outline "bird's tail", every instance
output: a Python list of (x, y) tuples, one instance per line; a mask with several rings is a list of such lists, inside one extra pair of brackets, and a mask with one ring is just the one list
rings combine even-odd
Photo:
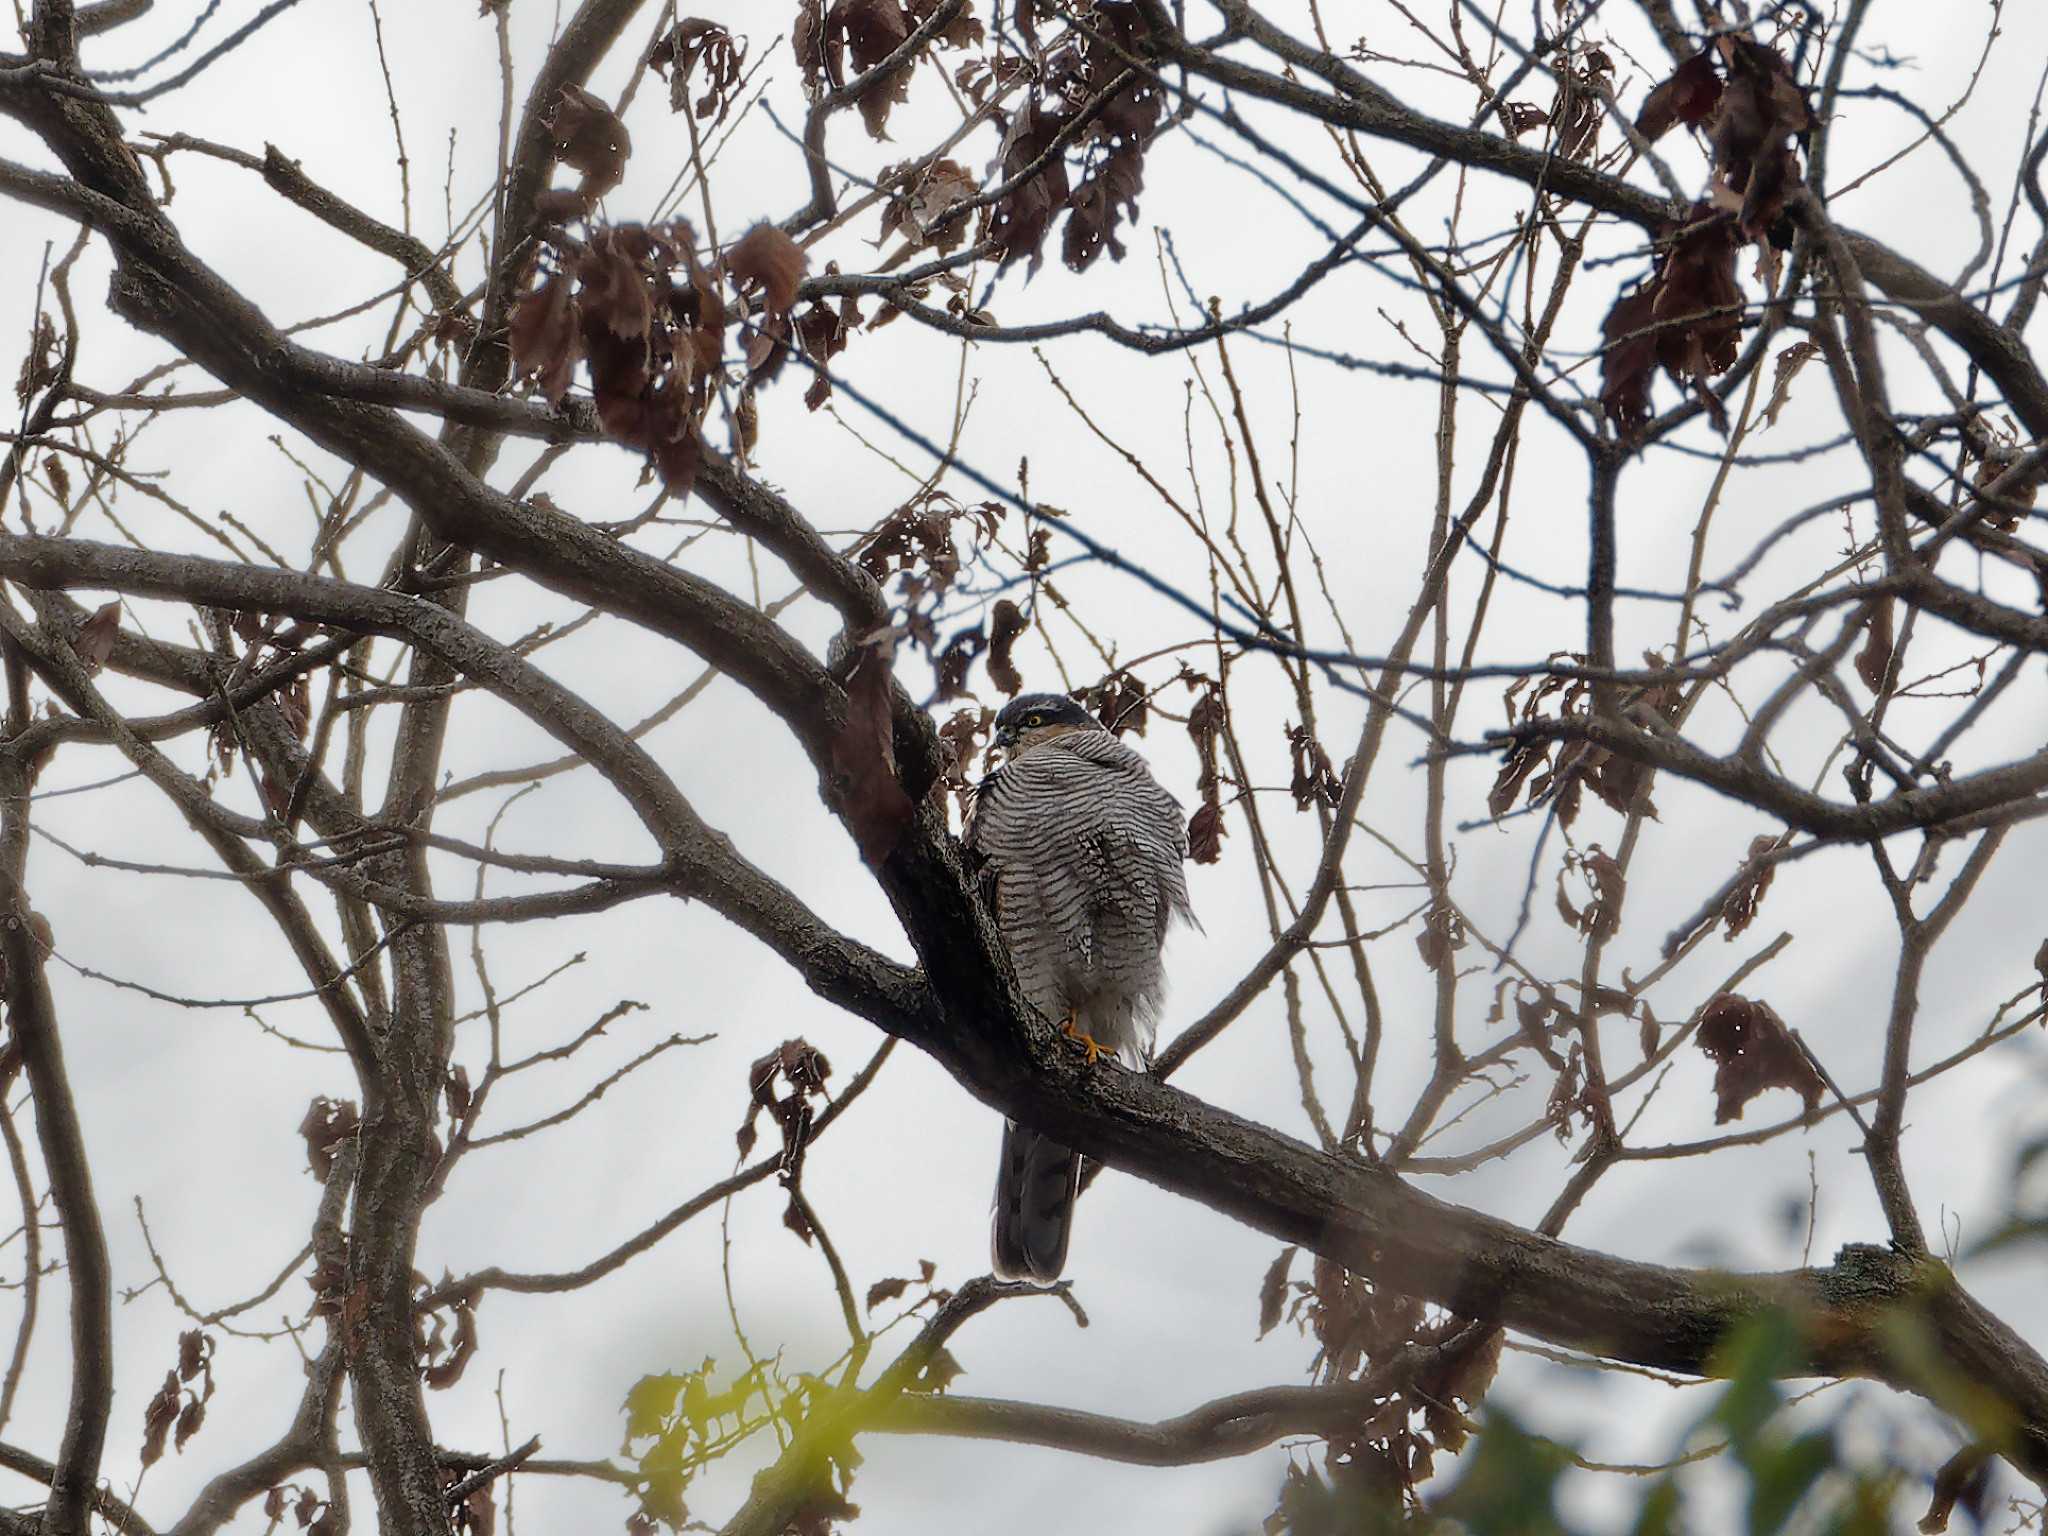
[(1078, 1189), (1080, 1155), (1028, 1128), (1006, 1120), (994, 1205), (992, 1228), (993, 1268), (999, 1277), (1048, 1284), (1057, 1279), (1064, 1265)]

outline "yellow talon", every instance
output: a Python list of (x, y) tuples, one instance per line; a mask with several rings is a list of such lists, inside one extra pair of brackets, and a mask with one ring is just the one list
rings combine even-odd
[(1076, 1015), (1070, 1010), (1060, 1023), (1061, 1032), (1067, 1037), (1082, 1046), (1086, 1053), (1088, 1064), (1092, 1066), (1105, 1055), (1112, 1054), (1109, 1050), (1077, 1027)]

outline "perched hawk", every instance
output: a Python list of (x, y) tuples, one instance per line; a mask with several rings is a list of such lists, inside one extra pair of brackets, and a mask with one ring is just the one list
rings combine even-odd
[[(1018, 696), (997, 717), (993, 744), (1006, 750), (1004, 764), (978, 786), (966, 834), (967, 848), (982, 861), (986, 889), (1026, 1000), (1090, 1051), (1112, 1054), (1127, 1068), (1142, 1071), (1149, 1058), (1165, 989), (1160, 948), (1176, 916), (1193, 921), (1183, 870), (1189, 842), (1178, 802), (1153, 779), (1144, 760), (1070, 697), (1042, 692)], [(991, 1226), (995, 1272), (1045, 1283), (1056, 1279), (1064, 1263), (1080, 1169), (1079, 1154), (1011, 1121), (1006, 1123)]]

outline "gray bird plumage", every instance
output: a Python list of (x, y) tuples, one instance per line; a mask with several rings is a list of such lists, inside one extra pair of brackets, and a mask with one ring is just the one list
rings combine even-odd
[[(1026, 1000), (1051, 1023), (1072, 1019), (1074, 1030), (1113, 1052), (1124, 1067), (1142, 1071), (1149, 1057), (1166, 988), (1160, 953), (1167, 929), (1177, 917), (1193, 921), (1184, 875), (1188, 836), (1179, 805), (1153, 778), (1144, 760), (1068, 697), (1035, 693), (1014, 699), (997, 718), (996, 740), (1010, 755), (977, 791), (967, 831), (967, 845), (983, 862), (996, 916)], [(1080, 1169), (1078, 1154), (1024, 1126), (1006, 1123), (991, 1232), (995, 1271), (1004, 1276), (1051, 1282), (1063, 1267)]]

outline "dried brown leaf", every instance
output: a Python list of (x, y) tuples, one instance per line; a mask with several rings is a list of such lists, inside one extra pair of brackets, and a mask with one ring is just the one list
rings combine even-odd
[(181, 1453), (187, 1442), (204, 1426), (205, 1404), (201, 1399), (195, 1397), (187, 1400), (177, 1417), (174, 1438), (174, 1446)]
[(1432, 970), (1444, 970), (1454, 964), (1454, 954), (1468, 943), (1465, 921), (1457, 909), (1448, 902), (1440, 899), (1433, 904), (1416, 938), (1417, 948), (1425, 965)]
[(1546, 742), (1525, 741), (1510, 745), (1506, 750), (1501, 767), (1488, 797), (1489, 814), (1497, 819), (1512, 808), (1528, 776), (1538, 768), (1548, 766), (1552, 747)]
[(1062, 112), (1049, 111), (1034, 99), (1011, 116), (997, 158), (997, 174), (1001, 184), (1017, 183), (992, 206), (987, 236), (999, 253), (999, 269), (1022, 257), (1027, 258), (1027, 271), (1036, 272), (1042, 258), (1042, 245), (1057, 214), (1069, 199), (1070, 181), (1063, 157), (1052, 148), (1067, 120)]
[(1947, 1530), (1950, 1519), (1959, 1504), (1969, 1516), (1972, 1529), (1980, 1532), (1985, 1529), (1994, 1453), (1991, 1443), (1974, 1443), (1959, 1450), (1939, 1469), (1933, 1481), (1929, 1509), (1918, 1523), (1917, 1530), (1924, 1536), (1935, 1536)]
[(518, 372), (533, 376), (549, 404), (558, 406), (573, 382), (575, 365), (583, 351), (573, 283), (567, 275), (558, 271), (521, 297), (514, 306), (508, 324), (510, 352)]
[(1894, 599), (1889, 595), (1873, 599), (1866, 607), (1865, 642), (1854, 658), (1855, 671), (1863, 683), (1873, 694), (1883, 694), (1893, 660), (1894, 638), (1893, 617)]
[[(1595, 844), (1582, 853), (1569, 853), (1558, 875), (1557, 905), (1566, 921), (1587, 936), (1605, 939), (1618, 930), (1622, 905), (1625, 895), (1625, 879), (1617, 861)], [(1592, 886), (1592, 897), (1582, 910), (1573, 907), (1565, 891), (1565, 879), (1574, 869)]]
[(144, 1440), (140, 1455), (141, 1466), (148, 1467), (162, 1457), (170, 1434), (179, 1417), (183, 1399), (176, 1371), (168, 1371), (162, 1386), (145, 1407)]
[[(849, 51), (855, 69), (867, 76), (907, 40), (914, 24), (898, 0), (837, 0), (825, 14), (823, 32), (826, 63), (834, 84), (847, 83), (841, 55)], [(887, 138), (886, 125), (891, 108), (907, 99), (911, 69), (908, 61), (868, 81), (856, 102), (870, 135), (879, 140)]]
[(908, 1390), (920, 1392), (942, 1393), (959, 1377), (964, 1373), (964, 1369), (947, 1348), (939, 1347), (932, 1355)]
[(1027, 627), (1023, 611), (1013, 602), (1006, 598), (997, 601), (991, 610), (987, 667), (989, 679), (1008, 696), (1013, 697), (1022, 690), (1023, 680), (1011, 654), (1015, 643)]
[(1264, 1337), (1281, 1321), (1282, 1309), (1287, 1290), (1288, 1272), (1299, 1248), (1291, 1245), (1282, 1250), (1267, 1270), (1260, 1286), (1259, 1299), (1259, 1339)]
[(952, 159), (941, 159), (917, 171), (884, 209), (881, 236), (885, 241), (891, 233), (902, 233), (912, 249), (928, 245), (943, 255), (958, 248), (972, 223), (966, 216), (949, 216), (954, 208), (974, 197), (979, 189), (974, 176)]
[(1728, 892), (1721, 906), (1720, 915), (1724, 923), (1724, 939), (1731, 941), (1746, 929), (1755, 918), (1762, 899), (1771, 885), (1776, 865), (1766, 857), (1782, 845), (1780, 838), (1770, 835), (1760, 835), (1752, 840), (1745, 859), (1745, 866), (1754, 866), (1744, 878)]
[(189, 1383), (207, 1371), (209, 1358), (213, 1352), (213, 1340), (201, 1330), (196, 1328), (180, 1333), (177, 1372), (181, 1382)]
[(1787, 140), (1810, 131), (1815, 121), (1787, 60), (1773, 49), (1740, 37), (1724, 35), (1715, 40), (1727, 73), (1726, 84), (1705, 125), (1719, 183), (1736, 202), (1737, 220), (1744, 239), (1765, 239), (1803, 179), (1799, 163)]
[[(723, 121), (736, 100), (743, 81), (746, 41), (735, 38), (724, 26), (702, 18), (684, 18), (654, 46), (649, 63), (669, 80), (672, 113), (692, 109), (697, 120), (710, 120), (714, 125)], [(701, 84), (704, 92), (691, 107), (690, 91), (693, 80)]]
[(1326, 751), (1304, 725), (1290, 725), (1287, 730), (1293, 771), (1289, 789), (1298, 811), (1304, 811), (1316, 803), (1333, 810), (1342, 798), (1343, 786)]
[(451, 1351), (446, 1358), (425, 1368), (421, 1379), (428, 1388), (438, 1390), (446, 1389), (460, 1380), (478, 1345), (473, 1298), (461, 1297), (452, 1303), (455, 1325), (455, 1335)]
[(117, 599), (102, 606), (87, 618), (73, 637), (73, 647), (88, 671), (97, 671), (111, 656), (119, 631), (121, 602)]
[(763, 222), (755, 225), (726, 252), (726, 266), (736, 283), (758, 283), (764, 294), (768, 313), (786, 317), (795, 302), (799, 284), (808, 264), (808, 257), (790, 236), (774, 225)]
[(1468, 1436), (1469, 1415), (1455, 1411), (1460, 1403), (1469, 1411), (1483, 1400), (1497, 1372), (1504, 1343), (1504, 1331), (1494, 1328), (1453, 1352), (1450, 1357), (1433, 1366), (1417, 1380), (1416, 1387), (1425, 1404), (1425, 1422), (1439, 1449), (1452, 1455), (1462, 1450)]
[(1603, 322), (1602, 403), (1608, 419), (1625, 432), (1639, 428), (1650, 419), (1650, 389), (1658, 350), (1652, 327), (1655, 323), (1656, 287), (1654, 281), (1619, 297)]
[(1807, 361), (1819, 354), (1819, 345), (1806, 339), (1793, 343), (1779, 352), (1774, 362), (1772, 393), (1763, 414), (1766, 429), (1775, 425), (1779, 414), (1789, 400), (1790, 387)]
[(1703, 1011), (1696, 1039), (1700, 1049), (1716, 1062), (1716, 1124), (1740, 1118), (1747, 1103), (1766, 1089), (1782, 1086), (1800, 1094), (1810, 1114), (1818, 1105), (1825, 1086), (1779, 1016), (1767, 1004), (1725, 992), (1711, 1000)]
[(1637, 130), (1653, 144), (1674, 126), (1701, 127), (1718, 103), (1723, 85), (1714, 67), (1711, 50), (1704, 50), (1681, 63), (1673, 74), (1654, 88), (1646, 99), (1636, 122)]
[(299, 1129), (307, 1144), (309, 1164), (317, 1179), (324, 1183), (332, 1171), (335, 1149), (340, 1143), (355, 1134), (361, 1121), (354, 1102), (332, 1100), (322, 1096), (312, 1101)]
[(555, 143), (556, 159), (585, 174), (585, 194), (598, 195), (621, 181), (632, 144), (624, 123), (603, 100), (578, 85), (563, 85), (546, 123)]
[(782, 1223), (808, 1246), (814, 1242), (815, 1230), (791, 1188), (787, 1199)]
[(1093, 709), (1096, 716), (1112, 733), (1120, 736), (1128, 731), (1143, 737), (1149, 720), (1150, 696), (1141, 681), (1127, 672), (1117, 671), (1095, 690)]
[(19, 368), (15, 388), (17, 403), (25, 406), (33, 396), (57, 378), (58, 336), (48, 313), (39, 313), (32, 331), (29, 348)]
[(1191, 816), (1188, 827), (1189, 857), (1198, 864), (1216, 864), (1221, 858), (1221, 842), (1227, 831), (1220, 802), (1209, 798), (1201, 804)]

